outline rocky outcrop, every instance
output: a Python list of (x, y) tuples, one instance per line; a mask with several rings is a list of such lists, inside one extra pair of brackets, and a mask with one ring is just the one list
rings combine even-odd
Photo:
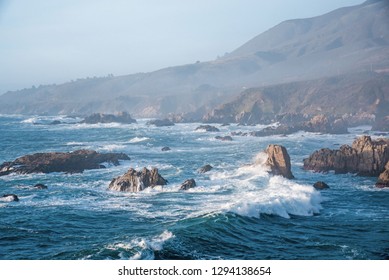
[(265, 165), (269, 167), (270, 167), (271, 173), (274, 175), (280, 175), (284, 177), (289, 179), (293, 179), (294, 177), (291, 171), (291, 167), (290, 158), (288, 153), (285, 147), (278, 145), (270, 144), (265, 151), (268, 157), (266, 162)]
[(88, 169), (93, 169), (106, 168), (101, 164), (107, 162), (118, 166), (120, 160), (127, 160), (131, 159), (125, 154), (121, 153), (108, 153), (102, 154), (92, 150), (76, 150), (78, 151), (63, 153), (65, 152), (59, 152), (39, 153), (23, 156), (11, 162), (5, 162), (0, 165), (0, 176), (7, 175), (13, 173), (19, 174), (42, 173), (60, 172), (75, 173), (80, 173)]
[(34, 184), (34, 188), (39, 189), (48, 189), (48, 187), (46, 185), (39, 183), (35, 185)]
[(143, 190), (149, 187), (154, 187), (158, 185), (167, 185), (167, 180), (162, 177), (158, 172), (158, 168), (153, 168), (150, 170), (145, 167), (140, 171), (136, 171), (135, 169), (131, 168), (123, 175), (113, 179), (109, 185), (108, 189), (111, 190), (123, 192), (138, 192)]
[(147, 122), (146, 125), (153, 125), (157, 127), (172, 126), (176, 125), (171, 121), (169, 119), (165, 119), (159, 120), (161, 119), (155, 119), (157, 120), (152, 120)]
[(220, 130), (214, 126), (208, 125), (202, 125), (198, 126), (195, 130), (195, 131), (202, 130), (200, 131), (213, 132), (219, 132)]
[(203, 166), (198, 170), (198, 173), (204, 173), (208, 172), (214, 168), (210, 165), (208, 164)]
[(15, 202), (19, 201), (19, 199), (17, 195), (13, 194), (4, 194), (3, 196), (2, 194), (1, 200), (3, 201), (10, 202), (15, 201)]
[(376, 184), (377, 187), (381, 188), (385, 187), (389, 187), (389, 160), (385, 166), (385, 170), (380, 174)]
[(185, 181), (181, 184), (180, 189), (181, 190), (186, 190), (196, 187), (196, 183), (194, 179), (189, 179)]
[(303, 130), (309, 132), (329, 133), (330, 134), (347, 134), (348, 132), (347, 128), (347, 124), (342, 118), (331, 120), (329, 118), (322, 114), (314, 116), (310, 121), (304, 123), (303, 126)]
[(304, 160), (304, 169), (320, 172), (326, 172), (332, 170), (336, 173), (356, 173), (362, 176), (377, 176), (384, 171), (385, 165), (389, 159), (389, 139), (382, 139), (372, 140), (370, 136), (363, 136), (356, 139), (351, 146), (345, 145), (341, 146), (339, 150), (323, 149), (316, 151), (308, 158)]
[(165, 152), (166, 151), (170, 151), (171, 149), (172, 148), (166, 146), (164, 147), (160, 150)]
[(215, 139), (222, 141), (233, 141), (233, 138), (230, 136), (216, 136)]
[(131, 115), (126, 112), (120, 112), (122, 113), (114, 114), (108, 114), (96, 113), (86, 117), (81, 123), (93, 124), (102, 123), (120, 123), (127, 124), (136, 123), (137, 121), (130, 116)]
[(314, 184), (313, 183), (313, 187), (317, 190), (322, 190), (327, 189), (329, 188), (328, 184), (324, 183), (326, 182), (319, 181), (317, 182)]

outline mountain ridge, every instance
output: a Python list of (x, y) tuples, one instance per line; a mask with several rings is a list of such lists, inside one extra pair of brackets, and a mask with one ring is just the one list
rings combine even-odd
[(126, 111), (137, 117), (160, 117), (172, 113), (186, 113), (198, 110), (207, 111), (238, 94), (247, 88), (320, 78), (350, 73), (375, 71), (389, 69), (389, 13), (388, 1), (368, 1), (360, 5), (342, 8), (320, 16), (306, 19), (298, 19), (285, 21), (257, 36), (230, 53), (216, 60), (170, 67), (151, 72), (114, 77), (84, 79), (59, 85), (44, 86), (7, 93), (0, 96), (0, 113), (41, 114), (88, 114), (96, 112), (110, 113)]

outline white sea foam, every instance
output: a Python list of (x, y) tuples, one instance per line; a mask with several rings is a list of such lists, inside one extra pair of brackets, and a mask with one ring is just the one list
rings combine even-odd
[(146, 141), (150, 139), (151, 138), (145, 137), (135, 137), (131, 139), (127, 142), (130, 143), (137, 143)]
[(125, 145), (113, 144), (108, 144), (98, 148), (97, 150), (100, 151), (107, 151), (109, 152), (114, 151), (121, 150), (127, 147)]
[(123, 242), (112, 244), (107, 245), (104, 249), (117, 251), (121, 249), (132, 253), (132, 256), (128, 257), (122, 253), (122, 259), (153, 259), (154, 257), (153, 251), (158, 251), (162, 250), (165, 242), (175, 237), (170, 231), (166, 230), (159, 235), (149, 238), (135, 238), (127, 243)]

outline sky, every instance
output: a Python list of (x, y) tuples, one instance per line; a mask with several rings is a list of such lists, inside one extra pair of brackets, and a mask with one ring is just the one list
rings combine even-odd
[(364, 0), (210, 0), (51, 0), (0, 0), (0, 94), (13, 90), (48, 84), (59, 84), (80, 78), (105, 76), (112, 74), (116, 76), (157, 70), (166, 67), (212, 60), (234, 50), (254, 37), (285, 20), (317, 16), (341, 7), (362, 4)]

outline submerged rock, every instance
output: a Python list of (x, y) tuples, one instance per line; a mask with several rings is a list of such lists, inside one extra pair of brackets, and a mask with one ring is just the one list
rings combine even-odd
[(174, 126), (175, 124), (171, 121), (169, 119), (165, 119), (161, 120), (160, 119), (156, 119), (156, 120), (149, 121), (145, 124), (148, 125), (155, 125), (157, 127), (170, 126)]
[(167, 147), (164, 147), (160, 150), (163, 151), (170, 151), (171, 149), (172, 148), (165, 146)]
[(265, 151), (268, 157), (265, 164), (266, 165), (271, 168), (271, 173), (274, 175), (280, 175), (284, 177), (289, 179), (293, 179), (294, 177), (291, 171), (291, 167), (290, 158), (288, 153), (285, 147), (278, 145), (270, 144)]
[(0, 165), (0, 176), (7, 175), (13, 173), (19, 174), (42, 173), (60, 172), (75, 173), (80, 173), (88, 169), (97, 169), (105, 167), (101, 164), (106, 162), (118, 165), (120, 160), (127, 160), (131, 159), (124, 153), (110, 153), (102, 154), (92, 150), (76, 150), (78, 151), (63, 153), (65, 152), (59, 152), (39, 153), (23, 156), (11, 162), (5, 162)]
[(203, 130), (207, 132), (218, 132), (220, 131), (217, 127), (209, 125), (201, 125), (199, 126), (195, 129), (196, 131), (201, 130)]
[(137, 121), (131, 117), (129, 113), (125, 112), (120, 112), (122, 113), (114, 114), (108, 114), (96, 113), (86, 117), (81, 123), (93, 124), (102, 123), (120, 123), (127, 124), (136, 123)]
[(34, 188), (39, 189), (48, 189), (48, 187), (46, 185), (39, 183), (35, 185), (34, 184)]
[(13, 194), (5, 194), (3, 195), (2, 196), (2, 200), (8, 202), (10, 202), (15, 201), (15, 202), (19, 201), (19, 199), (17, 195)]
[(389, 138), (372, 140), (370, 136), (361, 136), (354, 141), (351, 147), (347, 145), (343, 145), (337, 150), (332, 150), (327, 148), (316, 151), (308, 158), (304, 159), (304, 169), (319, 172), (326, 172), (332, 170), (337, 174), (346, 173), (356, 173), (362, 176), (377, 176), (385, 170), (385, 165), (389, 160)]
[(234, 139), (230, 136), (216, 136), (215, 139), (223, 141), (231, 141)]
[(312, 186), (316, 189), (319, 190), (328, 189), (329, 187), (325, 182), (319, 181), (317, 182)]
[(214, 168), (210, 165), (209, 164), (202, 166), (198, 171), (198, 173), (205, 173), (213, 169)]
[(125, 192), (138, 192), (143, 190), (149, 187), (154, 187), (158, 185), (166, 185), (168, 181), (161, 176), (158, 172), (158, 168), (153, 168), (150, 170), (145, 167), (140, 171), (136, 171), (135, 169), (131, 168), (123, 175), (113, 179), (109, 185), (108, 189), (111, 190)]
[(194, 179), (189, 179), (185, 181), (181, 184), (180, 189), (181, 190), (186, 190), (196, 187), (196, 183)]

